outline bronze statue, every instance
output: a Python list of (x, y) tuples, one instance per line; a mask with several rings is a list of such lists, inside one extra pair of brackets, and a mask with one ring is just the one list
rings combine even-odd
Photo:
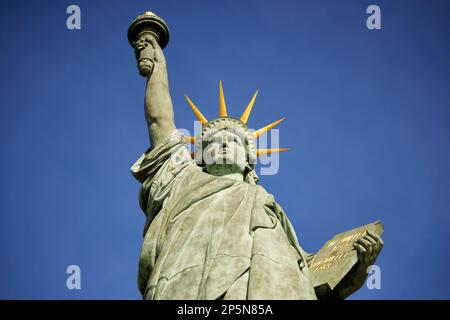
[[(138, 285), (144, 299), (316, 299), (345, 298), (362, 286), (367, 275), (366, 270), (374, 262), (384, 243), (377, 233), (368, 230), (352, 241), (351, 245), (356, 258), (351, 268), (331, 290), (315, 290), (309, 266), (315, 255), (306, 253), (299, 244), (294, 230), (287, 216), (271, 194), (258, 184), (258, 178), (254, 170), (258, 153), (280, 152), (287, 149), (256, 149), (255, 138), (279, 123), (282, 119), (252, 133), (248, 128), (247, 123), (256, 95), (252, 99), (240, 119), (228, 116), (221, 82), (219, 117), (208, 121), (188, 97), (188, 102), (203, 125), (198, 137), (184, 137), (175, 126), (165, 58), (162, 50), (169, 38), (169, 30), (163, 20), (149, 11), (135, 19), (129, 29), (128, 38), (135, 51), (140, 74), (146, 78), (145, 111), (151, 146), (132, 167), (132, 173), (142, 185), (139, 197), (141, 207), (147, 218), (139, 264)], [(195, 144), (195, 157), (191, 156), (186, 140)]]

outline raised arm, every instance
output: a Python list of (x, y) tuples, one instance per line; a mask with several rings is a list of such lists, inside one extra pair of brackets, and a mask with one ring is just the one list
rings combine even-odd
[(150, 144), (154, 147), (168, 138), (176, 128), (174, 122), (174, 118), (172, 102), (170, 95), (169, 88), (167, 70), (165, 58), (163, 52), (158, 43), (151, 34), (143, 34), (140, 38), (135, 47), (138, 63), (141, 67), (145, 66), (151, 70), (150, 75), (147, 79), (144, 107), (145, 107), (145, 115), (149, 131)]

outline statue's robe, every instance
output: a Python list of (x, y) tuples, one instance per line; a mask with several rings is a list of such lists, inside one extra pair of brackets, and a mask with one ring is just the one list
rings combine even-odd
[(139, 261), (138, 285), (144, 299), (316, 299), (305, 258), (305, 253), (299, 245), (290, 221), (271, 195), (261, 186), (223, 177), (213, 176), (203, 171), (192, 158), (182, 135), (176, 130), (169, 139), (144, 153), (132, 167), (132, 173), (142, 184), (139, 196), (141, 206), (147, 217), (141, 254)]

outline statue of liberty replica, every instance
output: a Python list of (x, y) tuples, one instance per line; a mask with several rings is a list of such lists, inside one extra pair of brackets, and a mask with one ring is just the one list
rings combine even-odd
[[(353, 238), (348, 251), (354, 254), (354, 260), (338, 282), (324, 290), (322, 286), (315, 285), (311, 264), (316, 254), (307, 254), (299, 244), (294, 230), (287, 216), (274, 197), (259, 185), (255, 169), (257, 155), (287, 150), (283, 149), (256, 149), (256, 138), (279, 123), (282, 119), (256, 131), (250, 131), (247, 125), (257, 92), (239, 118), (228, 116), (222, 83), (219, 87), (219, 117), (208, 121), (188, 97), (187, 101), (202, 125), (200, 133), (194, 137), (185, 137), (176, 129), (166, 66), (166, 61), (162, 50), (168, 42), (169, 30), (164, 21), (152, 12), (146, 12), (131, 23), (128, 32), (128, 38), (135, 51), (140, 74), (147, 79), (144, 108), (151, 146), (135, 163), (131, 169), (134, 176), (141, 184), (139, 203), (146, 216), (143, 242), (139, 262), (138, 287), (145, 299), (343, 299), (361, 287), (367, 275), (367, 268), (374, 262), (382, 247), (382, 241), (377, 233), (368, 230), (358, 238)], [(323, 261), (314, 264), (318, 272), (328, 272)], [(195, 151), (191, 156), (188, 142), (194, 143)], [(334, 258), (327, 257), (326, 263), (331, 263)]]

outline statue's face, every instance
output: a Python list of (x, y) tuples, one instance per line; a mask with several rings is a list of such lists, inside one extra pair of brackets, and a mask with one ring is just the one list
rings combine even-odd
[(221, 130), (210, 138), (203, 152), (203, 159), (206, 171), (218, 175), (222, 175), (232, 173), (244, 173), (247, 159), (246, 154), (245, 140), (241, 137), (233, 133), (226, 130)]

